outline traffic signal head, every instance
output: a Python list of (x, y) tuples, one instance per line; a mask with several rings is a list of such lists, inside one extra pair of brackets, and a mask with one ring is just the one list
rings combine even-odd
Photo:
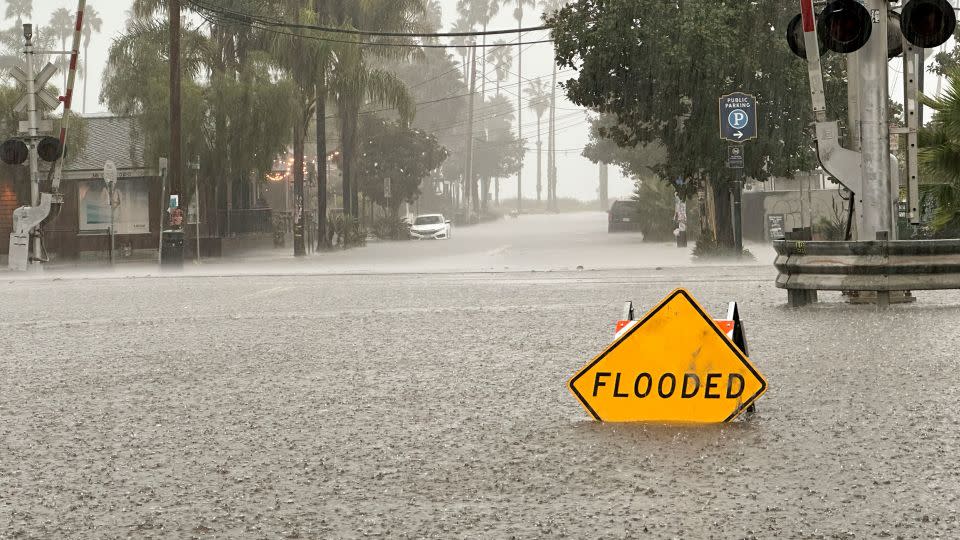
[[(792, 52), (799, 57), (805, 60), (807, 59), (802, 20), (802, 14), (797, 14), (790, 22), (787, 27), (787, 33), (786, 35), (788, 44)], [(818, 40), (819, 52), (821, 56), (826, 52), (826, 48), (822, 40)]]
[(60, 158), (63, 153), (63, 149), (59, 139), (54, 137), (45, 137), (39, 141), (37, 149), (40, 159), (47, 162), (54, 162)]
[(29, 152), (27, 146), (23, 141), (16, 139), (9, 139), (0, 146), (0, 160), (9, 165), (21, 165), (29, 158)]
[(872, 33), (872, 23), (870, 15), (866, 8), (855, 0), (833, 0), (824, 9), (818, 19), (817, 31), (820, 38), (826, 48), (839, 53), (849, 53), (857, 51), (867, 43)]
[(903, 7), (901, 17), (901, 29), (905, 38), (915, 46), (923, 48), (933, 48), (945, 43), (953, 34), (956, 28), (956, 15), (948, 0), (912, 0)]

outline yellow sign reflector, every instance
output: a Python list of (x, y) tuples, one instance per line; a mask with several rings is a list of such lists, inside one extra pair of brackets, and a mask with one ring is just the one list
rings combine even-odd
[(715, 423), (732, 421), (763, 394), (767, 387), (766, 381), (745, 355), (728, 336), (729, 329), (720, 327), (685, 289), (677, 289), (638, 322), (628, 325), (611, 346), (576, 374), (569, 382), (570, 390), (593, 417), (603, 422), (668, 422)]

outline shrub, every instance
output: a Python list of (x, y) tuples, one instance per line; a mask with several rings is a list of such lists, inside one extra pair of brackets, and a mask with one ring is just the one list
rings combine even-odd
[[(713, 238), (708, 236), (704, 236), (697, 240), (693, 253), (694, 257), (700, 259), (731, 258), (736, 258), (737, 254), (735, 248), (721, 245)], [(754, 255), (747, 249), (743, 249), (741, 255), (741, 259), (756, 260)]]
[(398, 217), (392, 217), (389, 216), (378, 219), (373, 226), (373, 235), (382, 240), (388, 240), (397, 241), (410, 239), (409, 231), (410, 227), (409, 222)]

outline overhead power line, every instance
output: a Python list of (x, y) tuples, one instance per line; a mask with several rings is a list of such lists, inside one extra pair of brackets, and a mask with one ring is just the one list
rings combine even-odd
[[(384, 38), (480, 37), (489, 35), (512, 34), (542, 30), (551, 30), (549, 26), (542, 26), (503, 30), (468, 32), (420, 33), (382, 32), (329, 27), (288, 22), (231, 10), (209, 4), (200, 0), (185, 0), (193, 7), (208, 14), (237, 23), (271, 32), (314, 40), (338, 43), (388, 47), (443, 48), (492, 48), (510, 46), (517, 46), (552, 43), (553, 39), (545, 39), (531, 42), (501, 43), (486, 44), (482, 43), (444, 44), (416, 43), (404, 43), (372, 41), (342, 40), (324, 36), (304, 35), (276, 30), (277, 27), (293, 30), (312, 30), (318, 32), (353, 35), (365, 37)], [(209, 22), (208, 17), (203, 18)]]

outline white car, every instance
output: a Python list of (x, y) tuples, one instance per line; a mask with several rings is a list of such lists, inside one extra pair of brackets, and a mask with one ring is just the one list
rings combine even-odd
[(410, 232), (411, 238), (416, 239), (449, 239), (451, 236), (451, 221), (444, 218), (443, 214), (427, 214), (416, 217), (411, 227)]

